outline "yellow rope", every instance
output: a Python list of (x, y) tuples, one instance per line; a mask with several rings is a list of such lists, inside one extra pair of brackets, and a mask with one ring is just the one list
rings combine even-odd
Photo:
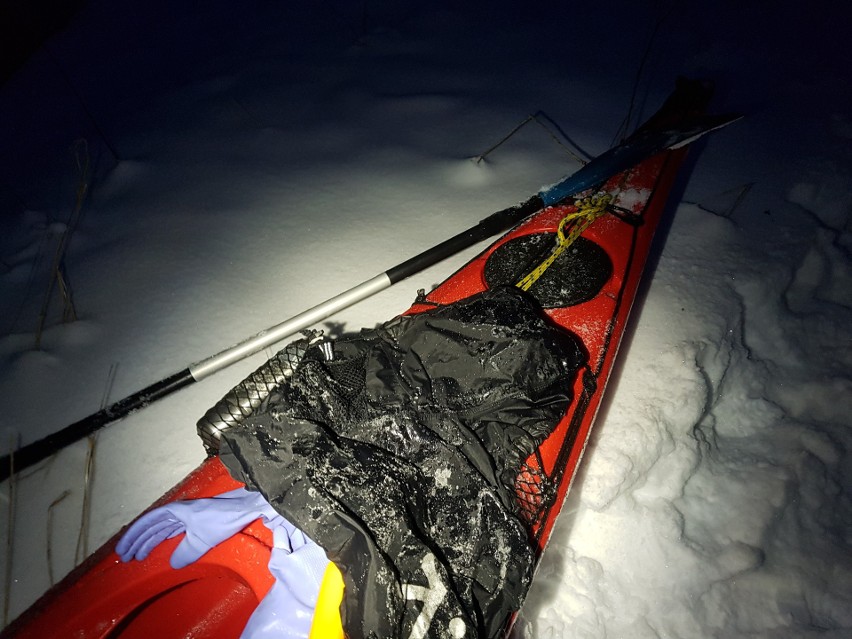
[[(611, 203), (613, 198), (610, 194), (595, 194), (577, 201), (577, 207), (575, 211), (567, 215), (560, 221), (557, 231), (557, 244), (549, 256), (515, 285), (526, 292), (535, 283), (552, 264), (593, 222), (607, 212), (607, 206)], [(573, 223), (567, 235), (565, 230), (569, 223)]]

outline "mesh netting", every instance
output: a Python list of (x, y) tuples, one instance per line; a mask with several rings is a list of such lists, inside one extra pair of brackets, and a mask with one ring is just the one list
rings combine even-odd
[(531, 532), (540, 524), (546, 510), (551, 502), (555, 489), (553, 484), (546, 475), (541, 467), (541, 462), (538, 452), (523, 463), (517, 476), (515, 482), (516, 499), (520, 515)]

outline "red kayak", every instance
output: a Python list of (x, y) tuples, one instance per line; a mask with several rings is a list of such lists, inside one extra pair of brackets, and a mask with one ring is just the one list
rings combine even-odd
[[(685, 148), (658, 155), (609, 180), (598, 193), (612, 196), (610, 207), (618, 207), (619, 215), (607, 214), (595, 220), (582, 234), (585, 246), (600, 247), (611, 262), (611, 273), (594, 297), (576, 304), (550, 307), (545, 300), (545, 312), (558, 324), (580, 337), (589, 355), (589, 365), (576, 382), (574, 393), (575, 400), (557, 428), (527, 461), (525, 470), (517, 477), (518, 498), (533, 530), (540, 551), (544, 549), (565, 496), (568, 492), (582, 455), (611, 371), (657, 226), (666, 207), (667, 199), (685, 153)], [(544, 243), (557, 232), (560, 222), (577, 211), (577, 204), (547, 208), (509, 233), (427, 295), (427, 301), (435, 303), (448, 303), (484, 290), (488, 285), (489, 265), (499, 263), (503, 252), (508, 253), (513, 243), (530, 243), (539, 236)], [(545, 499), (540, 488), (545, 485), (557, 486), (556, 499)], [(588, 251), (583, 257), (594, 259), (598, 251)], [(426, 310), (424, 306), (415, 304), (411, 311)]]
[[(686, 150), (682, 148), (661, 152), (608, 179), (602, 186), (576, 194), (567, 203), (545, 208), (520, 224), (412, 306), (409, 315), (468, 297), (495, 285), (516, 284), (536, 298), (554, 323), (578, 336), (589, 357), (575, 382), (572, 403), (559, 424), (522, 467), (515, 482), (518, 503), (539, 557), (545, 548), (577, 470), (609, 378), (649, 251)], [(267, 568), (271, 544), (270, 532), (257, 521), (186, 568), (174, 571), (168, 563), (179, 537), (160, 544), (145, 561), (121, 562), (114, 550), (118, 534), (46, 594), (0, 635), (4, 638), (76, 637), (82, 639), (217, 638), (238, 637), (249, 617), (274, 581)], [(216, 495), (239, 486), (217, 458), (210, 458), (156, 504)]]

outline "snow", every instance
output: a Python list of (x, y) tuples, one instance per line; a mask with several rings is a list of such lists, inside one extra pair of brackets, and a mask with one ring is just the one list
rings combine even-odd
[[(195, 13), (175, 3), (90, 0), (67, 29), (50, 39), (0, 90), (2, 163), (0, 240), (0, 448), (29, 443), (385, 270), (577, 169), (577, 162), (538, 125), (529, 123), (481, 162), (472, 161), (532, 113), (545, 112), (584, 153), (604, 152), (624, 121), (640, 68), (631, 126), (662, 102), (678, 72), (717, 80), (717, 111), (740, 110), (748, 117), (699, 145), (664, 245), (635, 313), (583, 464), (515, 631), (517, 637), (846, 637), (852, 635), (852, 463), (852, 115), (850, 61), (840, 13), (816, 2), (803, 11), (788, 3), (719, 3), (713, 6), (621, 2), (556, 4), (371, 2), (243, 5), (214, 1)], [(84, 441), (16, 479), (13, 503), (8, 482), (0, 487), (3, 539), (5, 620), (13, 619), (68, 570), (203, 460), (194, 423), (219, 397), (269, 355), (267, 351), (113, 424), (98, 435), (87, 533), (80, 537), (87, 445)], [(408, 307), (418, 288), (430, 288), (476, 252), (472, 249), (330, 319), (326, 329), (333, 334), (375, 324)], [(78, 319), (65, 323), (57, 290), (38, 349), (35, 330), (62, 234), (68, 239), (64, 265)], [(76, 222), (73, 214), (85, 158), (92, 176)]]

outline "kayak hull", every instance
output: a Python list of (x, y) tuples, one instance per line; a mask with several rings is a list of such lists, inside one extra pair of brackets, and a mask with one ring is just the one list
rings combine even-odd
[[(2, 637), (38, 638), (51, 637), (71, 637), (83, 639), (136, 639), (192, 637), (238, 638), (249, 617), (274, 581), (267, 568), (272, 541), (270, 531), (257, 521), (186, 568), (174, 571), (169, 564), (169, 557), (180, 541), (180, 537), (165, 541), (153, 550), (147, 561), (122, 562), (114, 550), (120, 534), (110, 540), (46, 594), (2, 633)], [(176, 500), (210, 497), (238, 487), (218, 459), (214, 458), (206, 461), (152, 507)]]
[[(119, 534), (107, 543), (2, 633), (3, 638), (35, 639), (50, 636), (90, 639), (158, 637), (164, 639), (187, 637), (226, 639), (239, 636), (249, 616), (273, 583), (267, 567), (271, 543), (269, 532), (257, 521), (186, 568), (173, 570), (168, 559), (179, 538), (162, 543), (145, 561), (121, 562), (114, 550)], [(557, 427), (521, 469), (516, 482), (519, 506), (540, 557), (551, 535), (561, 507), (573, 481), (601, 403), (653, 239), (685, 152), (680, 149), (659, 154), (612, 178), (596, 192), (612, 196), (613, 211), (594, 220), (582, 233), (583, 240), (602, 249), (611, 264), (605, 279), (588, 299), (562, 306), (552, 304), (544, 310), (555, 323), (579, 337), (588, 353), (588, 365), (576, 379), (571, 407)], [(575, 203), (546, 208), (515, 228), (429, 293), (419, 298), (407, 313), (415, 313), (473, 295), (488, 287), (489, 266), (516, 243), (537, 235), (556, 235), (562, 221), (578, 209)], [(153, 506), (175, 500), (214, 496), (238, 486), (216, 457), (208, 460)]]
[[(612, 262), (612, 273), (599, 292), (588, 301), (573, 305), (544, 309), (552, 321), (580, 337), (589, 357), (589, 365), (574, 383), (574, 401), (558, 426), (526, 463), (527, 476), (519, 475), (518, 492), (522, 508), (532, 514), (530, 524), (539, 552), (543, 551), (579, 465), (607, 384), (639, 285), (655, 232), (659, 225), (685, 153), (685, 148), (651, 157), (634, 168), (610, 179), (600, 191), (614, 194), (614, 203), (634, 218), (628, 221), (612, 215), (601, 217), (585, 230), (582, 237), (602, 248)], [(487, 287), (485, 274), (488, 261), (504, 246), (523, 237), (546, 233), (553, 234), (564, 216), (575, 209), (571, 206), (558, 206), (548, 208), (515, 228), (427, 295), (425, 304), (415, 304), (412, 311), (424, 310), (434, 303), (444, 304), (480, 292)], [(557, 492), (548, 501), (544, 495), (522, 487), (540, 485), (544, 477)]]

